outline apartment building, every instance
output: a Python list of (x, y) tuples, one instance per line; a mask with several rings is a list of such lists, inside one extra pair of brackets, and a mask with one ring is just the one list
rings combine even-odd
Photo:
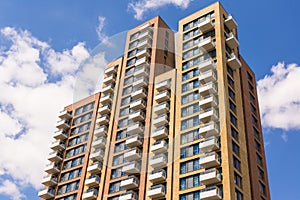
[[(178, 24), (178, 31), (176, 35), (160, 17), (155, 17), (128, 31), (123, 56), (107, 64), (101, 92), (88, 98), (94, 102), (93, 113), (90, 119), (91, 125), (87, 133), (86, 148), (82, 150), (84, 161), (80, 167), (81, 171), (77, 178), (62, 179), (68, 171), (76, 174), (75, 168), (64, 169), (65, 163), (74, 159), (67, 154), (74, 147), (52, 148), (55, 155), (61, 155), (60, 160), (49, 159), (57, 170), (44, 170), (50, 174), (42, 181), (46, 188), (38, 194), (43, 199), (59, 199), (70, 200), (74, 199), (95, 200), (152, 200), (156, 199), (179, 200), (199, 199), (208, 200), (222, 199), (229, 200), (269, 200), (270, 196), (266, 164), (254, 73), (239, 53), (239, 44), (237, 31), (238, 25), (234, 18), (224, 10), (221, 4), (217, 2), (180, 20)], [(75, 120), (76, 109), (86, 103), (86, 99), (71, 106), (65, 108), (64, 112), (68, 112), (69, 116), (61, 115), (59, 116), (71, 124), (63, 131), (68, 131), (65, 137), (53, 136), (59, 140), (55, 143), (68, 145), (70, 140), (76, 136), (70, 135), (76, 127)], [(58, 126), (59, 130), (64, 127)]]

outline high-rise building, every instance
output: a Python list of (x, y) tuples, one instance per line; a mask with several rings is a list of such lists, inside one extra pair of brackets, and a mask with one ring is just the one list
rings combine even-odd
[(256, 88), (254, 73), (240, 55), (236, 20), (217, 2), (179, 21), (179, 31), (175, 34), (160, 17), (156, 17), (128, 31), (125, 48), (123, 56), (107, 64), (101, 92), (65, 108), (63, 113), (58, 116), (64, 121), (57, 125), (58, 131), (54, 136), (57, 140), (52, 146), (53, 152), (49, 158), (51, 162), (45, 171), (50, 174), (42, 181), (46, 188), (38, 194), (43, 199), (68, 200), (76, 199), (91, 200), (152, 200), (156, 199), (179, 200), (214, 200), (218, 199), (231, 200), (269, 200), (270, 196)]

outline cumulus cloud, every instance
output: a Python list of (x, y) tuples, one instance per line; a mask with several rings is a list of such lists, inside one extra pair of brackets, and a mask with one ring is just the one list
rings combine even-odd
[(191, 1), (193, 0), (140, 0), (138, 1), (133, 1), (128, 4), (128, 8), (129, 10), (133, 10), (134, 14), (134, 17), (139, 20), (142, 20), (145, 13), (146, 12), (157, 9), (166, 5), (170, 5), (168, 4), (174, 5), (183, 9), (187, 8)]
[(4, 180), (0, 186), (0, 193), (1, 193), (10, 197), (11, 200), (20, 200), (24, 198), (25, 196), (18, 190), (18, 186), (12, 182), (8, 180)]
[[(300, 66), (296, 64), (286, 64), (281, 62), (271, 68), (271, 74), (266, 76), (262, 79), (258, 81), (258, 93), (260, 102), (260, 106), (263, 126), (267, 128), (278, 128), (286, 130), (295, 129), (300, 129), (300, 95), (299, 91), (300, 85), (299, 79), (300, 75)], [(283, 136), (284, 139), (288, 137)]]
[[(61, 51), (56, 51), (48, 44), (35, 38), (31, 33), (25, 30), (16, 30), (15, 28), (7, 27), (0, 30), (0, 35), (2, 43), (0, 49), (0, 139), (1, 143), (0, 148), (0, 184), (0, 194), (8, 195), (13, 199), (21, 199), (23, 196), (21, 191), (29, 186), (39, 189), (42, 187), (41, 182), (43, 175), (43, 170), (47, 162), (46, 158), (50, 150), (50, 141), (55, 130), (55, 126), (58, 112), (65, 106), (73, 102), (73, 95), (76, 85), (78, 73), (87, 81), (93, 82), (89, 85), (91, 88), (94, 80), (87, 80), (91, 69), (94, 74), (92, 78), (98, 80), (95, 76), (98, 74), (96, 68), (100, 64), (94, 65), (93, 61), (102, 63), (103, 56), (98, 59), (92, 59), (90, 65), (86, 66), (80, 64), (90, 56), (88, 51), (83, 43), (79, 43), (68, 49)], [(86, 90), (91, 91), (87, 86)]]
[(108, 39), (110, 38), (105, 34), (103, 30), (105, 26), (105, 24), (106, 18), (102, 16), (99, 16), (98, 19), (98, 26), (96, 27), (96, 31), (98, 38), (99, 41), (107, 45), (111, 44), (110, 43)]

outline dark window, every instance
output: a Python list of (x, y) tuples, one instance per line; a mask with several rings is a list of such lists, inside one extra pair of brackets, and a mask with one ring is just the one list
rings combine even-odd
[(239, 147), (233, 140), (232, 142), (232, 149), (235, 154), (239, 156)]
[(263, 166), (263, 161), (261, 156), (257, 154), (256, 153), (256, 157), (257, 163), (261, 166)]
[(250, 91), (254, 93), (254, 88), (250, 82), (248, 82), (248, 87)]
[(261, 147), (260, 143), (255, 140), (254, 143), (255, 143), (255, 147), (258, 152), (261, 152)]
[(253, 126), (253, 130), (255, 138), (259, 139), (260, 135), (259, 131), (254, 127)]
[(260, 179), (264, 180), (264, 171), (262, 170), (258, 167), (258, 175)]
[(229, 99), (229, 104), (231, 111), (234, 111), (232, 112), (236, 113), (236, 105), (230, 100)]
[(227, 75), (228, 83), (234, 90), (234, 81), (228, 76)]
[(238, 187), (242, 188), (242, 180), (241, 176), (239, 176), (235, 171), (234, 173), (234, 182)]
[(248, 72), (247, 71), (247, 76), (249, 81), (252, 82), (253, 82), (253, 79), (252, 75)]
[(231, 76), (232, 78), (233, 76), (233, 71), (231, 67), (227, 65), (227, 71)]
[(266, 193), (266, 189), (264, 184), (260, 182), (259, 183), (259, 188), (261, 193), (265, 195)]
[(233, 125), (237, 126), (237, 119), (231, 112), (230, 114), (230, 120)]
[(243, 195), (240, 191), (236, 189), (235, 192), (235, 200), (243, 200)]
[(231, 134), (234, 139), (238, 141), (238, 132), (232, 125), (231, 127)]
[(239, 160), (234, 156), (233, 157), (233, 164), (235, 168), (239, 171), (241, 170), (240, 164), (241, 164)]
[(252, 114), (252, 124), (256, 126), (258, 126), (258, 121)]
[(228, 95), (229, 95), (231, 99), (235, 101), (235, 94), (229, 87), (228, 90)]
[(251, 103), (255, 104), (255, 98), (250, 92), (250, 99)]

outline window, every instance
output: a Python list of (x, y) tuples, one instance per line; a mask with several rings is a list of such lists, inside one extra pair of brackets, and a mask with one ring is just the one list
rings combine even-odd
[(257, 163), (261, 166), (263, 166), (263, 161), (261, 156), (256, 153), (256, 157)]
[(252, 124), (256, 126), (258, 126), (258, 121), (255, 117), (255, 116), (252, 115)]
[(125, 78), (124, 82), (124, 86), (126, 86), (132, 83), (134, 79), (134, 77), (133, 76), (129, 76), (131, 77)]
[(239, 151), (239, 147), (233, 140), (232, 142), (232, 150), (238, 157), (240, 153)]
[(184, 158), (196, 155), (200, 153), (199, 144), (200, 143), (198, 143), (187, 147), (185, 147), (181, 149), (181, 153), (180, 157), (181, 159)]
[(201, 184), (200, 179), (200, 175), (198, 174), (196, 175), (195, 175), (187, 177), (180, 179), (180, 190), (188, 189), (194, 187), (200, 186)]
[(189, 143), (195, 140), (200, 139), (200, 134), (198, 129), (191, 131), (187, 133), (181, 135), (181, 144), (184, 144)]
[(235, 171), (234, 173), (234, 182), (238, 187), (242, 188), (242, 180), (241, 176), (239, 176)]
[(235, 168), (239, 171), (241, 170), (240, 164), (241, 164), (239, 160), (234, 156), (233, 157), (233, 164)]
[(231, 111), (235, 113), (236, 113), (236, 106), (230, 99), (229, 102), (229, 106)]
[(238, 141), (238, 132), (232, 125), (231, 128), (231, 134), (233, 138), (237, 141)]
[(72, 136), (88, 130), (90, 129), (90, 124), (91, 124), (89, 121), (88, 123), (81, 125), (73, 129), (72, 128), (71, 135)]
[(126, 173), (122, 172), (122, 167), (116, 169), (112, 169), (111, 175), (111, 179), (115, 179), (126, 175), (124, 174)]
[(234, 90), (234, 81), (228, 76), (227, 77), (228, 83)]
[(115, 152), (118, 152), (123, 151), (129, 148), (127, 146), (125, 143), (125, 141), (120, 143), (119, 143), (115, 145)]
[(125, 74), (125, 76), (127, 76), (133, 73), (135, 69), (133, 66), (132, 68), (128, 69), (126, 69)]
[(259, 152), (261, 152), (261, 144), (255, 140), (254, 142), (255, 144), (255, 149)]
[(264, 184), (260, 182), (259, 183), (259, 189), (261, 193), (265, 195), (266, 193), (266, 189)]
[(248, 72), (247, 73), (248, 81), (253, 82), (253, 78), (251, 74)]
[(236, 189), (235, 192), (235, 200), (243, 200), (243, 195), (240, 191)]
[(80, 146), (67, 151), (66, 154), (66, 156), (64, 157), (69, 158), (75, 156), (84, 152), (85, 152), (86, 148), (86, 144)]
[(250, 92), (250, 102), (254, 104), (255, 104), (255, 98)]
[(184, 73), (182, 76), (182, 81), (186, 81), (186, 80), (190, 79), (199, 75), (199, 70), (196, 68), (192, 70)]
[(233, 92), (234, 91), (229, 88), (228, 89), (228, 94), (230, 98), (234, 101), (235, 101), (235, 93)]
[(109, 193), (112, 193), (121, 191), (124, 189), (120, 186), (121, 182), (120, 180), (119, 182), (115, 182), (110, 184), (109, 189)]
[(258, 175), (260, 179), (264, 180), (264, 171), (259, 168), (261, 167), (258, 167)]
[(256, 110), (255, 106), (252, 105), (254, 104), (250, 104), (250, 108), (252, 113), (256, 115)]
[(199, 117), (200, 116), (197, 116), (190, 118), (182, 121), (181, 124), (181, 130), (183, 130), (191, 128), (195, 126), (199, 125), (200, 122)]
[(184, 104), (194, 101), (200, 98), (200, 95), (198, 91), (195, 91), (186, 95), (182, 96), (181, 103)]
[(70, 183), (60, 186), (59, 187), (57, 193), (58, 195), (66, 193), (71, 192), (78, 189), (79, 185), (79, 181), (77, 181), (75, 182)]
[(199, 87), (199, 81), (198, 80), (194, 80), (192, 81), (182, 85), (182, 92), (187, 92), (188, 91)]
[(70, 180), (81, 176), (82, 168), (81, 168), (65, 173), (63, 173), (60, 178), (60, 182), (62, 182)]
[(82, 116), (78, 117), (74, 119), (73, 124), (76, 125), (80, 123), (84, 122), (91, 119), (93, 114), (93, 112), (90, 112)]
[(252, 84), (248, 82), (248, 88), (253, 94), (254, 92), (254, 88)]
[(190, 160), (186, 162), (181, 163), (180, 166), (180, 173), (183, 174), (190, 172), (195, 171), (200, 169), (200, 164), (199, 159), (193, 159), (195, 160)]
[(78, 115), (89, 110), (93, 109), (94, 107), (94, 102), (92, 102), (76, 109), (75, 111), (75, 115)]
[(227, 65), (227, 72), (231, 75), (229, 76), (234, 77), (233, 75), (233, 71), (231, 67)]
[(120, 111), (120, 112), (119, 116), (122, 117), (129, 114), (129, 109), (130, 111), (129, 105), (128, 107), (122, 108)]
[(132, 96), (130, 96), (123, 98), (121, 101), (121, 106), (123, 106), (128, 104), (133, 101), (131, 97)]
[(258, 130), (254, 127), (253, 126), (253, 130), (255, 138), (259, 139), (260, 135)]
[(120, 155), (114, 156), (113, 159), (113, 166), (119, 165), (127, 161), (124, 159), (124, 155), (122, 154)]
[(88, 139), (88, 133), (85, 134), (80, 136), (70, 139), (68, 143), (68, 147), (76, 145), (87, 141)]
[(63, 170), (75, 167), (80, 165), (83, 164), (84, 160), (84, 156), (71, 160), (64, 162), (63, 166)]
[(122, 94), (122, 95), (126, 95), (132, 92), (133, 91), (133, 87), (131, 86), (124, 88)]
[(195, 103), (197, 104), (193, 104), (187, 107), (183, 108), (182, 108), (181, 112), (181, 116), (184, 117), (185, 117), (194, 113), (199, 112), (200, 108), (199, 103)]
[(237, 127), (237, 119), (231, 112), (230, 114), (230, 119), (231, 123)]
[(180, 200), (200, 200), (200, 191), (196, 191), (194, 192), (193, 192), (185, 194), (180, 195)]
[(127, 133), (127, 131), (126, 130), (122, 130), (117, 132), (117, 137), (116, 135), (117, 140), (120, 140), (129, 136), (131, 134)]

